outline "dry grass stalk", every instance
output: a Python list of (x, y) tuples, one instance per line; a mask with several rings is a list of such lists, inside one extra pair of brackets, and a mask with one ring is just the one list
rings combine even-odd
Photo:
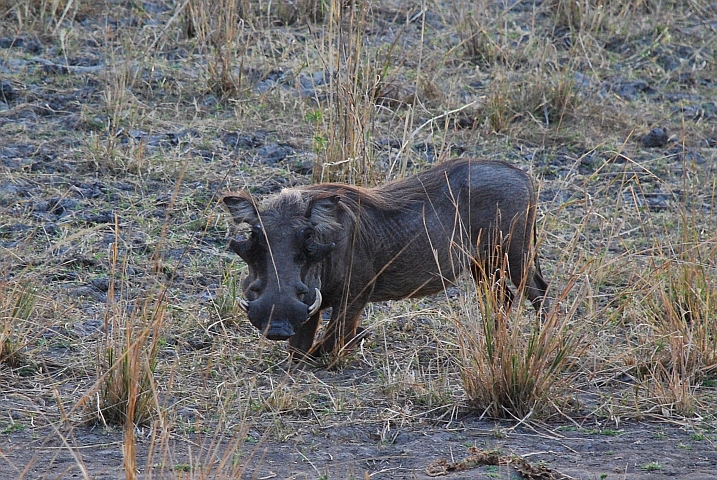
[(507, 46), (500, 41), (495, 33), (484, 23), (488, 21), (494, 23), (485, 1), (475, 1), (477, 2), (460, 3), (457, 14), (457, 32), (461, 41), (460, 45), (466, 57), (481, 66), (490, 67), (508, 60), (504, 50)]
[(83, 16), (91, 14), (94, 9), (105, 2), (89, 2), (85, 0), (0, 0), (0, 18), (10, 17), (15, 20), (20, 30), (38, 28), (49, 34), (56, 35), (60, 28), (71, 24), (78, 12)]
[(332, 0), (330, 4), (325, 64), (331, 73), (329, 103), (324, 108), (326, 115), (326, 136), (320, 159), (314, 170), (314, 179), (318, 181), (342, 181), (355, 184), (372, 185), (375, 181), (374, 160), (371, 146), (375, 117), (375, 104), (378, 97), (385, 69), (378, 65), (378, 60), (369, 53), (363, 36), (369, 7), (366, 1), (345, 9), (342, 1)]
[(293, 25), (300, 22), (319, 22), (323, 21), (329, 8), (327, 0), (278, 0), (274, 5), (269, 7), (271, 10), (272, 6), (274, 10), (269, 12), (273, 19), (275, 17), (277, 22), (283, 25)]
[(12, 368), (20, 367), (24, 362), (22, 351), (25, 339), (30, 335), (26, 324), (33, 312), (36, 299), (36, 294), (32, 289), (5, 282), (0, 282), (0, 362)]
[(151, 169), (145, 154), (144, 138), (133, 138), (131, 131), (136, 128), (140, 131), (149, 127), (145, 122), (151, 115), (147, 110), (137, 90), (146, 85), (159, 60), (153, 53), (154, 48), (152, 39), (140, 29), (128, 28), (129, 33), (121, 38), (121, 45), (108, 33), (104, 39), (107, 62), (100, 75), (105, 87), (101, 90), (102, 108), (101, 114), (92, 110), (82, 112), (86, 122), (107, 134), (94, 137), (94, 151), (92, 157), (96, 169), (101, 171), (126, 172), (143, 175)]
[(479, 113), (480, 117), (485, 118), (489, 130), (497, 133), (508, 131), (512, 124), (520, 119), (527, 119), (544, 127), (555, 126), (560, 127), (566, 117), (570, 116), (578, 102), (577, 93), (570, 69), (566, 67), (564, 71), (548, 78), (536, 77), (530, 72), (511, 73), (507, 71), (496, 72), (495, 78), (491, 84), (489, 93), (485, 102)]
[(648, 389), (656, 400), (671, 412), (689, 416), (695, 414), (696, 388), (717, 371), (717, 325), (714, 320), (717, 316), (717, 286), (714, 282), (716, 267), (714, 263), (715, 251), (712, 240), (687, 246), (677, 259), (657, 258), (661, 265), (648, 272), (645, 281), (644, 307), (653, 329), (653, 338), (647, 340), (654, 349), (646, 369)]
[(220, 322), (230, 322), (234, 321), (240, 317), (242, 311), (237, 304), (241, 294), (240, 291), (241, 287), (238, 281), (237, 275), (232, 271), (235, 265), (231, 264), (224, 272), (222, 279), (222, 286), (213, 302), (214, 312)]
[(662, 2), (653, 2), (649, 0), (631, 0), (627, 1), (607, 0), (551, 0), (544, 5), (553, 13), (556, 26), (569, 29), (577, 33), (584, 33), (588, 32), (595, 33), (606, 28), (614, 27), (615, 23), (619, 21), (620, 23), (628, 21), (631, 16), (640, 11), (651, 11), (660, 10)]
[(663, 1), (645, 0), (551, 0), (542, 4), (553, 16), (556, 30), (568, 29), (575, 38), (583, 42), (586, 38), (608, 32), (613, 33), (618, 31), (621, 35), (632, 36), (641, 31), (638, 19), (646, 14), (658, 18), (664, 13), (668, 13), (682, 2), (678, 2), (671, 0)]
[(189, 36), (196, 36), (199, 44), (206, 48), (207, 60), (208, 89), (223, 98), (238, 96), (242, 89), (242, 67), (243, 57), (238, 47), (239, 34), (243, 27), (243, 21), (242, 16), (247, 14), (249, 6), (244, 3), (231, 0), (191, 0), (186, 4), (187, 32)]
[[(138, 425), (145, 424), (156, 415), (158, 406), (153, 376), (167, 304), (165, 297), (166, 291), (162, 290), (156, 298), (152, 295), (146, 295), (143, 300), (137, 300), (129, 313), (122, 301), (115, 301), (115, 286), (110, 282), (105, 320), (106, 339), (98, 352), (97, 375), (99, 382), (96, 410), (98, 418), (103, 424), (122, 425)], [(112, 247), (112, 279), (117, 278), (118, 249), (116, 241)], [(121, 271), (126, 274), (126, 267)]]
[(577, 32), (592, 31), (601, 27), (605, 17), (605, 4), (611, 2), (600, 0), (552, 0), (547, 6), (549, 10), (554, 12), (556, 26), (569, 29)]
[(556, 305), (546, 315), (542, 322), (534, 319), (532, 312), (526, 315), (519, 297), (509, 309), (504, 304), (504, 295), (506, 273), (503, 267), (499, 273), (486, 274), (486, 280), (477, 285), (476, 303), (468, 302), (462, 306), (462, 313), (453, 320), (458, 331), (459, 361), (465, 391), (470, 404), (478, 410), (498, 418), (524, 419), (546, 415), (560, 401), (556, 401), (566, 391), (570, 381), (565, 375), (573, 360), (581, 354), (580, 331), (570, 322), (578, 307), (578, 301), (573, 301), (567, 311), (562, 311), (556, 306), (565, 303), (568, 295), (576, 280), (571, 280), (556, 298)]

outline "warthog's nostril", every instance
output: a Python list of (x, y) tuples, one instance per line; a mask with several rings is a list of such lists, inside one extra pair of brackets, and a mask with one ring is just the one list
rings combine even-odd
[(307, 294), (309, 291), (309, 289), (305, 284), (301, 283), (297, 286), (297, 295), (300, 297)]

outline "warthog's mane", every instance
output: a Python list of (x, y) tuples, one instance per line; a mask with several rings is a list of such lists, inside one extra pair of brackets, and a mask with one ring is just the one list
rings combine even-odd
[(447, 162), (428, 172), (424, 172), (377, 187), (369, 188), (337, 183), (325, 183), (289, 189), (268, 198), (263, 202), (261, 210), (265, 215), (280, 211), (282, 219), (291, 218), (292, 226), (298, 228), (305, 219), (305, 214), (311, 202), (318, 197), (339, 196), (342, 215), (335, 216), (328, 214), (320, 217), (316, 226), (318, 237), (322, 240), (327, 240), (332, 233), (338, 230), (355, 229), (360, 241), (370, 241), (370, 235), (381, 230), (379, 225), (384, 214), (421, 209), (429, 202), (457, 202), (463, 187), (470, 183), (468, 176), (454, 174), (470, 163), (485, 165), (495, 164), (513, 170), (530, 181), (528, 176), (519, 168), (509, 166), (502, 162), (488, 160), (462, 159)]
[(394, 182), (380, 187), (368, 188), (336, 183), (326, 183), (283, 190), (278, 194), (272, 195), (261, 202), (260, 213), (265, 223), (269, 223), (278, 228), (285, 226), (297, 229), (306, 223), (306, 213), (311, 203), (320, 198), (338, 196), (340, 200), (335, 214), (321, 209), (313, 208), (312, 215), (315, 225), (318, 241), (329, 241), (336, 231), (355, 231), (359, 243), (370, 242), (372, 236), (379, 230), (382, 214), (405, 211), (418, 203), (424, 203), (430, 196), (430, 192), (445, 186), (446, 178), (432, 178), (428, 185), (423, 184), (414, 177)]

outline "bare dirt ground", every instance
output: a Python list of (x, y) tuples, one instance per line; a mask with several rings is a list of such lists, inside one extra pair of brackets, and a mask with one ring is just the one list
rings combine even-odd
[[(715, 291), (717, 127), (717, 4), (701, 1), (593, 1), (372, 2), (336, 7), (342, 2), (240, 2), (226, 28), (220, 2), (48, 1), (0, 2), (0, 281), (4, 352), (0, 357), (0, 478), (279, 478), (316, 479), (535, 478), (628, 479), (666, 477), (690, 479), (717, 478), (715, 374), (717, 302)], [(259, 196), (324, 178), (345, 159), (358, 167), (342, 177), (355, 183), (378, 184), (459, 155), (505, 159), (534, 174), (540, 189), (541, 258), (544, 270), (556, 285), (574, 285), (565, 302), (578, 302), (568, 321), (582, 341), (548, 410), (522, 419), (494, 419), (471, 403), (463, 387), (457, 336), (472, 290), (461, 284), (434, 298), (371, 305), (363, 318), (370, 337), (334, 369), (290, 364), (284, 344), (264, 341), (236, 308), (236, 285), (245, 267), (225, 246), (236, 230), (216, 201), (222, 192), (246, 189)], [(145, 305), (164, 305), (153, 338), (152, 418), (132, 431), (97, 417), (108, 337), (148, 322)], [(670, 278), (685, 278), (686, 289), (707, 297), (702, 324), (692, 309), (686, 326), (705, 325), (702, 336), (681, 350), (671, 342), (682, 334), (663, 329), (662, 288)], [(707, 273), (704, 282), (681, 274), (686, 252), (707, 252), (695, 263)], [(30, 314), (21, 316), (13, 293), (21, 287), (32, 295)], [(222, 76), (222, 40), (232, 59)], [(346, 27), (351, 11), (361, 12), (353, 27)], [(476, 451), (495, 454), (487, 461), (477, 461)], [(689, 356), (699, 342), (704, 360)], [(229, 41), (215, 32), (235, 28)], [(697, 372), (681, 378), (679, 365)]]
[[(641, 422), (629, 422), (616, 429), (603, 429), (594, 423), (589, 428), (570, 430), (515, 428), (511, 425), (473, 419), (468, 417), (447, 426), (434, 426), (399, 428), (392, 432), (392, 442), (382, 442), (376, 427), (338, 424), (309, 428), (284, 441), (264, 440), (255, 445), (235, 445), (230, 439), (218, 439), (214, 436), (178, 435), (166, 445), (169, 464), (140, 465), (140, 472), (152, 471), (152, 475), (140, 475), (139, 478), (169, 478), (190, 476), (192, 470), (198, 479), (229, 474), (217, 473), (229, 450), (242, 453), (236, 469), (242, 478), (368, 478), (426, 479), (438, 476), (454, 479), (485, 478), (525, 478), (511, 465), (472, 465), (461, 472), (435, 466), (443, 459), (449, 463), (460, 462), (470, 456), (469, 447), (474, 445), (484, 451), (500, 450), (504, 456), (520, 455), (532, 464), (549, 467), (548, 474), (531, 478), (619, 478), (630, 479), (659, 477), (705, 479), (714, 478), (717, 455), (710, 440), (697, 440), (689, 427)], [(2, 443), (6, 464), (2, 470), (5, 478), (77, 478), (83, 476), (100, 479), (121, 478), (125, 476), (121, 433), (74, 427), (71, 442), (76, 447), (73, 455), (53, 431), (49, 433), (50, 440), (28, 432), (8, 434)], [(141, 458), (151, 458), (147, 442), (140, 441), (137, 454)]]

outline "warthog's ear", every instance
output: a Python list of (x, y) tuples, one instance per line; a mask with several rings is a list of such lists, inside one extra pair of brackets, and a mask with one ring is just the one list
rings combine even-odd
[(255, 201), (247, 192), (241, 192), (237, 194), (227, 194), (223, 196), (221, 200), (226, 206), (237, 224), (247, 223), (252, 224), (256, 224), (258, 221), (258, 215)]
[(341, 227), (338, 220), (337, 211), (339, 207), (340, 197), (337, 195), (317, 195), (309, 201), (305, 215), (311, 222), (315, 229), (321, 234), (326, 234)]

